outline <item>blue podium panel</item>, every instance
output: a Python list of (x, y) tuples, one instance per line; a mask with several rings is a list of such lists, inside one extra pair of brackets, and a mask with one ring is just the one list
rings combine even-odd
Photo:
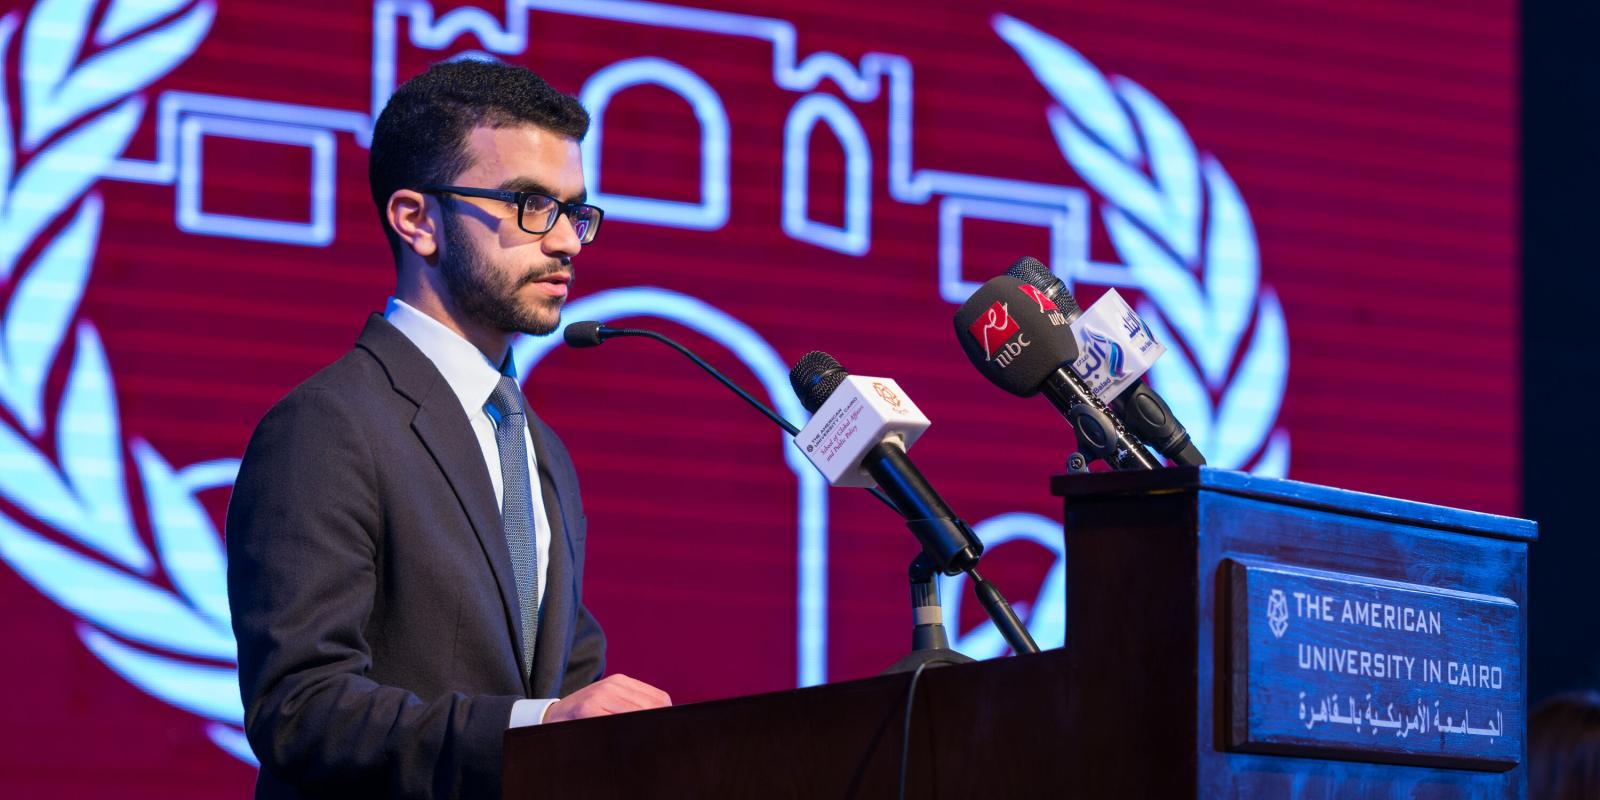
[(1506, 598), (1344, 573), (1227, 559), (1230, 597), (1230, 748), (1244, 751), (1307, 755), (1393, 763), (1504, 770), (1517, 765), (1522, 751), (1523, 703), (1518, 605)]
[(1067, 652), (1072, 679), (1080, 683), (1068, 729), (1095, 731), (1070, 743), (1083, 796), (1407, 800), (1466, 797), (1517, 800), (1525, 798), (1527, 555), (1538, 526), (1522, 520), (1202, 467), (1063, 476), (1052, 487), (1064, 501), (1067, 553)]

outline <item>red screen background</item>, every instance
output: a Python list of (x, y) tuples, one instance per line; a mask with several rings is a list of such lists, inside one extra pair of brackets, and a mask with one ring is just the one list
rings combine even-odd
[[(1169, 109), (1200, 153), (1226, 169), (1253, 219), (1261, 288), (1279, 298), (1287, 331), (1287, 375), (1272, 429), (1287, 432), (1289, 478), (1507, 515), (1519, 511), (1516, 5), (1512, 3), (1157, 2), (894, 3), (703, 3), (703, 7), (792, 23), (800, 56), (829, 51), (856, 65), (868, 52), (901, 55), (913, 70), (913, 167), (1078, 188), (1089, 199), (1089, 260), (1122, 263), (1100, 213), (1107, 201), (1063, 155), (1046, 116), (1055, 99), (993, 25), (1006, 13), (1069, 45), (1102, 72), (1134, 80)], [(935, 423), (913, 453), (918, 465), (962, 517), (976, 522), (1015, 512), (1060, 518), (1046, 484), (1073, 448), (1068, 429), (1044, 400), (1007, 397), (966, 365), (949, 331), (956, 305), (939, 291), (940, 201), (904, 202), (891, 191), (888, 103), (853, 101), (826, 79), (814, 91), (839, 97), (859, 121), (871, 152), (869, 249), (858, 256), (792, 238), (783, 229), (784, 120), (801, 94), (775, 84), (773, 44), (761, 39), (487, 4), (491, 18), (526, 17), (527, 47), (504, 56), (576, 95), (594, 73), (625, 59), (658, 56), (693, 72), (715, 91), (729, 121), (729, 216), (718, 231), (675, 228), (614, 215), (578, 260), (575, 300), (626, 287), (653, 286), (699, 299), (752, 329), (787, 365), (813, 348), (833, 353), (852, 373), (894, 377)], [(676, 355), (644, 340), (618, 340), (592, 351), (554, 350), (530, 372), (526, 394), (575, 455), (590, 527), (586, 599), (610, 637), (610, 668), (658, 684), (683, 703), (797, 685), (797, 492), (778, 431)], [(93, 322), (104, 342), (123, 440), (147, 442), (175, 467), (240, 455), (257, 420), (285, 392), (345, 351), (392, 291), (393, 271), (366, 189), (366, 148), (350, 131), (334, 132), (332, 241), (315, 247), (189, 232), (176, 225), (174, 185), (105, 178), (94, 186), (106, 209), (77, 319)], [(9, 568), (0, 568), (0, 683), (10, 688), (0, 740), (0, 790), (10, 796), (211, 796), (246, 792), (254, 770), (212, 744), (199, 718), (139, 691), (83, 646), (80, 620)], [(158, 97), (178, 91), (368, 114), (371, 104), (375, 14), (360, 3), (224, 2), (195, 53), (141, 92), (150, 102), (125, 152), (132, 161), (158, 158)], [(909, 636), (904, 569), (916, 546), (901, 524), (862, 492), (838, 489), (827, 494), (826, 680), (871, 676), (903, 653)], [(699, 200), (700, 126), (685, 100), (656, 85), (619, 92), (604, 115), (603, 191), (691, 202)], [(207, 136), (199, 170), (203, 212), (306, 221), (314, 159), (307, 147)], [(1041, 226), (969, 219), (961, 227), (961, 276), (979, 283), (1023, 255), (1049, 256), (1051, 237)], [(1026, 612), (1057, 562), (1051, 548), (1015, 540), (990, 548), (984, 572)], [(844, 222), (845, 148), (821, 126), (809, 144), (809, 215), (831, 226)], [(719, 341), (669, 319), (618, 317), (674, 336), (753, 390), (760, 377)], [(396, 71), (402, 80), (440, 58), (488, 46), (468, 33), (435, 50), (415, 45), (407, 19), (398, 21)], [(6, 97), (20, 97), (23, 57), (14, 37), (4, 63)], [(59, 543), (65, 537), (1, 496), (0, 511)], [(45, 409), (55, 408), (68, 378), (60, 365), (49, 372)], [(226, 489), (199, 493), (220, 529)], [(1255, 339), (1245, 334), (1228, 366), (1229, 386)], [(1106, 286), (1081, 280), (1074, 291), (1087, 306)], [(20, 24), (38, 9), (25, 3), (0, 12)], [(129, 485), (133, 519), (149, 515), (135, 483)], [(959, 632), (979, 624), (977, 604), (966, 602)], [(1167, 338), (1175, 359), (1193, 354), (1181, 336)]]

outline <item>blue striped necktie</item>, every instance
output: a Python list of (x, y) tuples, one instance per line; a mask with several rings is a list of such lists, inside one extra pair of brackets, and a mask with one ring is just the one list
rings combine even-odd
[(487, 403), (499, 414), (495, 432), (502, 479), (502, 520), (513, 567), (522, 623), (522, 671), (530, 677), (538, 622), (538, 559), (530, 484), (529, 463), (524, 432), (527, 424), (523, 398), (516, 379), (502, 375)]

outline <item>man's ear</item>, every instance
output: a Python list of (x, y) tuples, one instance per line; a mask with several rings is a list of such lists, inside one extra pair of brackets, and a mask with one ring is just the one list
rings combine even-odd
[(403, 242), (422, 258), (429, 259), (437, 252), (442, 234), (432, 216), (428, 213), (429, 205), (425, 195), (410, 189), (398, 189), (390, 196), (385, 209), (387, 221)]

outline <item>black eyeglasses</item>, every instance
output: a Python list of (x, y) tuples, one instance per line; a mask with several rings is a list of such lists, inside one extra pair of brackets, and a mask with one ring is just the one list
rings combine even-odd
[(444, 193), (497, 200), (515, 204), (519, 229), (531, 234), (542, 235), (553, 229), (559, 216), (565, 214), (571, 222), (581, 244), (587, 245), (595, 239), (605, 214), (599, 207), (581, 203), (564, 202), (545, 193), (486, 189), (431, 184), (418, 187), (418, 191), (429, 193)]

